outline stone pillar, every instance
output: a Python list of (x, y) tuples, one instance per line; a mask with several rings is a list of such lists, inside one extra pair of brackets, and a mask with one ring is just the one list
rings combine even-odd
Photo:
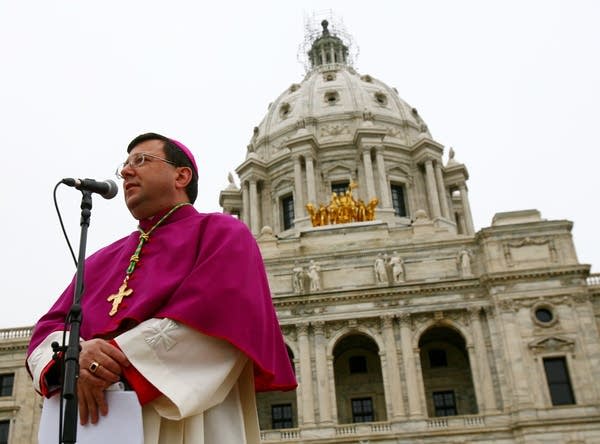
[(298, 334), (298, 342), (300, 357), (300, 387), (302, 395), (302, 409), (304, 425), (314, 425), (315, 421), (312, 376), (310, 350), (308, 335), (308, 323), (297, 324)]
[(317, 377), (317, 389), (319, 405), (320, 419), (320, 423), (325, 424), (331, 424), (332, 422), (330, 398), (330, 389), (327, 358), (326, 351), (326, 340), (324, 332), (324, 322), (320, 321), (314, 322), (315, 348), (315, 361)]
[(427, 191), (427, 195), (431, 210), (431, 219), (438, 218), (441, 216), (440, 210), (439, 200), (435, 181), (435, 176), (433, 166), (433, 161), (429, 159), (425, 161), (426, 185)]
[(451, 219), (450, 214), (446, 189), (444, 185), (443, 176), (440, 162), (438, 160), (435, 165), (435, 171), (436, 181), (437, 185), (442, 217), (447, 219)]
[(306, 179), (307, 187), (308, 201), (318, 205), (315, 189), (315, 178), (313, 158), (306, 156), (305, 158), (306, 166)]
[(295, 218), (297, 219), (301, 217), (305, 214), (303, 197), (303, 193), (301, 163), (300, 156), (296, 156), (293, 158), (294, 164), (294, 185), (295, 189), (294, 196), (294, 204)]
[(335, 48), (333, 44), (330, 44), (330, 51), (331, 59), (331, 63), (335, 63), (336, 62), (335, 53)]
[(365, 171), (366, 180), (367, 196), (367, 201), (376, 196), (375, 191), (373, 171), (372, 166), (370, 154), (370, 149), (365, 147), (362, 151), (363, 162), (363, 166)]
[(400, 375), (397, 350), (393, 327), (393, 315), (382, 315), (382, 329), (386, 360), (389, 385), (389, 391), (386, 395), (391, 401), (392, 410), (391, 412), (391, 419), (397, 419), (405, 416), (403, 398), (400, 383)]
[(513, 305), (512, 301), (504, 301), (500, 316), (502, 325), (504, 332), (508, 371), (510, 372), (512, 383), (512, 409), (517, 410), (521, 408), (533, 406), (531, 394), (529, 375), (525, 367), (524, 358), (522, 351), (522, 340), (517, 323), (518, 315), (517, 310)]
[(474, 341), (474, 346), (475, 358), (478, 363), (479, 372), (479, 393), (477, 394), (478, 400), (481, 396), (484, 413), (488, 413), (496, 410), (496, 406), (493, 386), (492, 375), (490, 366), (481, 323), (480, 318), (481, 307), (471, 307), (469, 311), (472, 333)]
[(392, 206), (391, 198), (390, 193), (390, 188), (388, 184), (386, 178), (385, 163), (383, 155), (384, 147), (382, 146), (376, 146), (376, 161), (378, 174), (379, 178), (380, 198), (382, 202), (382, 208), (391, 208)]
[(250, 227), (251, 231), (254, 235), (258, 235), (260, 230), (258, 216), (259, 212), (258, 203), (257, 182), (254, 178), (249, 180), (250, 196)]
[(242, 190), (242, 219), (245, 224), (250, 228), (250, 208), (249, 195), (248, 184), (246, 180), (241, 184)]
[(417, 371), (411, 337), (410, 315), (405, 313), (400, 315), (399, 319), (400, 323), (400, 327), (402, 354), (406, 384), (408, 395), (408, 408), (410, 417), (417, 417), (422, 415), (418, 385)]
[(459, 189), (460, 193), (463, 210), (463, 215), (468, 232), (468, 234), (473, 235), (474, 233), (474, 226), (468, 197), (468, 193), (467, 188), (465, 183), (459, 185)]
[(325, 49), (323, 44), (321, 47), (321, 55), (322, 65), (325, 65), (327, 63), (326, 60), (326, 54)]

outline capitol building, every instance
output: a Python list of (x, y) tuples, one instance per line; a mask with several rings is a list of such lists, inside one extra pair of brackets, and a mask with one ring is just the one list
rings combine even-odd
[[(275, 97), (262, 121), (253, 129), (245, 159), (218, 198), (222, 209), (244, 221), (256, 237), (265, 260), (274, 304), (299, 384), (296, 391), (260, 393), (256, 396), (263, 443), (427, 444), (431, 443), (548, 444), (600, 444), (600, 274), (590, 275), (590, 265), (578, 261), (571, 232), (573, 221), (545, 219), (535, 208), (496, 214), (486, 227), (475, 229), (469, 199), (468, 170), (460, 156), (437, 142), (416, 108), (374, 75), (356, 72), (352, 64), (351, 41), (325, 20), (309, 38), (306, 76)], [(41, 400), (34, 395), (24, 363), (31, 327), (0, 330), (0, 443), (23, 444), (36, 442)]]

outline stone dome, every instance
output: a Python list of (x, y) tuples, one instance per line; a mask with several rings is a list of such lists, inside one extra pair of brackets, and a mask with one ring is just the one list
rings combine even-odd
[(248, 155), (266, 161), (278, 156), (289, 140), (299, 136), (313, 135), (322, 147), (330, 142), (351, 142), (357, 129), (371, 126), (381, 132), (398, 144), (409, 146), (424, 136), (431, 138), (426, 125), (419, 115), (417, 110), (400, 98), (397, 91), (386, 84), (370, 75), (362, 75), (346, 63), (347, 48), (339, 38), (329, 33), (326, 20), (323, 24), (323, 35), (315, 40), (309, 55), (312, 68), (300, 83), (294, 83), (278, 96), (276, 100), (270, 104), (266, 115), (258, 126), (254, 128), (254, 133), (248, 147)]

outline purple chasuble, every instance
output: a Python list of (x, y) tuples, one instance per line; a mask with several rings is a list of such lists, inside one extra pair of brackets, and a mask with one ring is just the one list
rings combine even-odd
[[(200, 214), (191, 206), (185, 206), (178, 209), (153, 231), (142, 250), (138, 264), (129, 280), (128, 287), (134, 290), (132, 295), (124, 298), (113, 318), (108, 315), (112, 305), (106, 298), (116, 293), (123, 282), (132, 255), (139, 241), (138, 231), (98, 251), (86, 260), (84, 291), (82, 297), (83, 319), (80, 336), (85, 340), (97, 337), (111, 338), (150, 318), (169, 318), (182, 323), (204, 334), (224, 339), (245, 353), (254, 363), (255, 383), (257, 391), (294, 389), (297, 385), (273, 306), (262, 258), (255, 239), (244, 224), (231, 216), (219, 213)], [(28, 356), (42, 340), (52, 332), (64, 329), (64, 319), (73, 301), (74, 279), (48, 313), (41, 318), (35, 327), (28, 351)], [(140, 221), (140, 227), (146, 232), (161, 216), (156, 216), (151, 220)]]

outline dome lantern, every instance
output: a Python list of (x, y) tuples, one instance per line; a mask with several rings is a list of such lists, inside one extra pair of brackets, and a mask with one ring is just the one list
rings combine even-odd
[(337, 35), (331, 33), (328, 28), (329, 24), (328, 20), (323, 20), (321, 23), (323, 30), (321, 35), (312, 43), (312, 47), (308, 52), (309, 61), (313, 69), (319, 66), (333, 64), (341, 64), (346, 65), (347, 63), (349, 51), (347, 46), (343, 42)]

